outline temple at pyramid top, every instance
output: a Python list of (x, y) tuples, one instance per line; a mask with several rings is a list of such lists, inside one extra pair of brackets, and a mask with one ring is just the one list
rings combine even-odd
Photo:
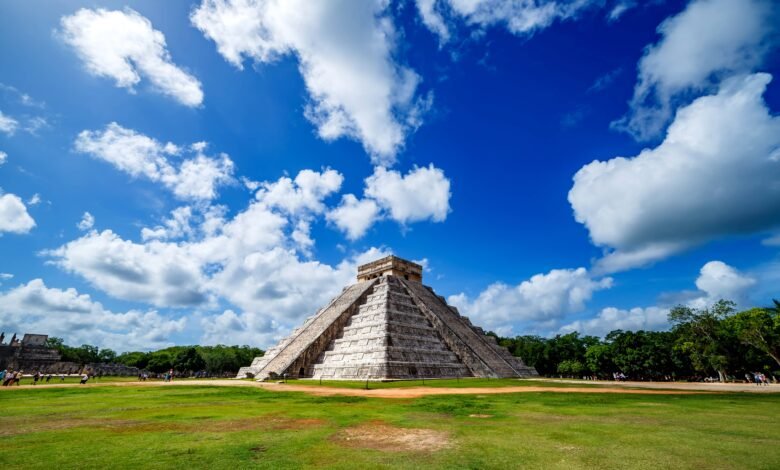
[(521, 358), (514, 356), (480, 328), (475, 326), (429, 287), (422, 284), (423, 266), (394, 256), (389, 256), (358, 267), (357, 284), (345, 287), (342, 292), (266, 353), (239, 371), (237, 378), (252, 377), (259, 380), (286, 376), (292, 378), (382, 380), (426, 378), (484, 377), (523, 377), (537, 375), (536, 369), (525, 365)]
[(401, 277), (407, 280), (422, 282), (422, 275), (423, 267), (416, 263), (402, 259), (393, 255), (384, 258), (359, 266), (358, 269), (357, 279), (359, 282), (374, 279), (383, 276), (389, 275)]

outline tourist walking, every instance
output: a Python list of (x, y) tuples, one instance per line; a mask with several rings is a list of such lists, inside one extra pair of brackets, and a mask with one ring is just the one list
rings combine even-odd
[(15, 375), (15, 371), (7, 372), (7, 370), (2, 383), (3, 386), (8, 386), (13, 382)]

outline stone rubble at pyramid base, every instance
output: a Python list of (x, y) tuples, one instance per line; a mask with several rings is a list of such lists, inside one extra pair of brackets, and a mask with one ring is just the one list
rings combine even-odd
[[(389, 274), (385, 274), (348, 287), (335, 299), (263, 356), (255, 359), (250, 366), (240, 369), (237, 378), (253, 377), (259, 380), (283, 377), (331, 380), (395, 380), (429, 378), (492, 377), (524, 377), (537, 375), (535, 369), (526, 365), (469, 321), (422, 283)], [(414, 264), (391, 256), (382, 266), (402, 264), (405, 269)]]

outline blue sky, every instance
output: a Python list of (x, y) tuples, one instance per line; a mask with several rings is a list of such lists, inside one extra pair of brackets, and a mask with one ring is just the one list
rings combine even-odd
[(46, 333), (119, 350), (155, 348), (170, 344), (241, 343), (267, 347), (354, 280), (356, 265), (390, 252), (425, 264), (425, 281), (478, 324), (504, 334), (553, 334), (575, 330), (600, 335), (614, 329), (664, 329), (671, 305), (704, 306), (724, 296), (746, 307), (767, 304), (780, 295), (780, 100), (777, 4), (768, 0), (695, 0), (690, 2), (446, 0), (296, 2), (205, 0), (201, 2), (5, 2), (0, 13), (0, 331)]

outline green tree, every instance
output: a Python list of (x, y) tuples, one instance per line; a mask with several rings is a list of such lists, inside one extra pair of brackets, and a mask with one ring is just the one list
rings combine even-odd
[(586, 365), (588, 369), (596, 375), (605, 376), (603, 375), (609, 376), (612, 371), (613, 373), (615, 368), (613, 360), (611, 344), (594, 344), (588, 347), (585, 354)]
[(565, 360), (558, 364), (557, 368), (557, 372), (560, 374), (571, 377), (579, 377), (585, 369), (584, 365), (580, 361), (574, 360)]
[(145, 369), (149, 361), (150, 354), (148, 353), (136, 351), (134, 352), (129, 352), (123, 353), (117, 356), (116, 362), (131, 367), (136, 367), (140, 369)]
[(688, 354), (696, 370), (707, 373), (711, 370), (718, 372), (719, 380), (725, 382), (731, 354), (729, 346), (736, 338), (733, 332), (726, 328), (725, 320), (734, 314), (735, 308), (735, 303), (727, 300), (720, 300), (709, 308), (693, 308), (685, 306), (678, 306), (672, 309), (669, 315), (670, 321), (675, 324), (674, 329), (677, 339), (675, 347)]
[(515, 356), (522, 358), (526, 365), (536, 368), (540, 374), (548, 373), (549, 366), (546, 363), (546, 359), (545, 352), (547, 340), (538, 336), (519, 336), (513, 339), (507, 339), (504, 345), (508, 347), (509, 351)]
[(738, 313), (729, 319), (730, 324), (741, 341), (754, 347), (771, 357), (780, 366), (780, 307), (775, 308), (755, 308)]
[(150, 353), (149, 360), (147, 364), (147, 368), (153, 372), (159, 373), (164, 372), (174, 367), (173, 361), (173, 357), (169, 351), (162, 350)]
[(46, 347), (59, 350), (64, 347), (64, 342), (63, 338), (57, 337), (48, 337), (45, 344)]
[(99, 362), (106, 363), (114, 363), (117, 357), (117, 353), (111, 349), (106, 348), (99, 350), (98, 356)]
[(195, 372), (205, 369), (205, 362), (195, 347), (190, 347), (181, 351), (175, 356), (174, 367), (177, 371), (186, 372), (186, 371)]

